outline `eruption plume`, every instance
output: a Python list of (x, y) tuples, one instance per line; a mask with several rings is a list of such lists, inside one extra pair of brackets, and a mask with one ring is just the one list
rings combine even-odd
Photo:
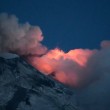
[(21, 24), (17, 21), (19, 21), (17, 17), (13, 15), (9, 15), (5, 13), (2, 14), (0, 14), (0, 52), (11, 52), (16, 53), (22, 56), (25, 56), (25, 59), (37, 69), (46, 75), (48, 75), (65, 84), (72, 86), (77, 87), (88, 84), (95, 79), (101, 77), (101, 75), (106, 73), (110, 73), (110, 41), (102, 41), (101, 44), (101, 49), (96, 49), (92, 50), (88, 49), (78, 49), (70, 50), (69, 52), (65, 53), (64, 51), (57, 48), (50, 50), (47, 51), (47, 48), (40, 43), (43, 39), (42, 33), (41, 29), (37, 26), (31, 26), (29, 23)]
[(0, 52), (8, 52), (6, 51), (16, 53), (20, 55), (37, 54), (44, 54), (46, 51), (47, 50), (45, 46), (44, 46), (40, 43), (43, 39), (42, 33), (41, 29), (37, 26), (32, 26), (28, 23), (23, 24), (19, 24), (18, 21), (19, 21), (17, 17), (13, 15), (9, 15), (5, 13), (1, 13), (3, 14), (0, 14)]

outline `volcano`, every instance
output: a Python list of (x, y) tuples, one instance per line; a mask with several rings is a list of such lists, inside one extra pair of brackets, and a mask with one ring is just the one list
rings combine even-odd
[(75, 105), (77, 105), (74, 94), (73, 90), (70, 89), (64, 85), (53, 79), (41, 73), (32, 66), (25, 61), (25, 60), (17, 55), (9, 53), (5, 54), (1, 54), (0, 57), (0, 110), (45, 110), (79, 110), (77, 106)]

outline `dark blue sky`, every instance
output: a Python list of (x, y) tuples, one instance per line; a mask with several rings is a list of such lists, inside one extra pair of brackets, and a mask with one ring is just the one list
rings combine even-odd
[(38, 25), (40, 26), (42, 30), (44, 35), (44, 39), (43, 43), (49, 48), (59, 47), (66, 51), (71, 49), (78, 48), (99, 48), (99, 45), (102, 40), (110, 40), (110, 0), (0, 0), (0, 13), (2, 12), (6, 12), (10, 14), (15, 14), (20, 20), (20, 22), (24, 22), (28, 21), (30, 24), (34, 25)]

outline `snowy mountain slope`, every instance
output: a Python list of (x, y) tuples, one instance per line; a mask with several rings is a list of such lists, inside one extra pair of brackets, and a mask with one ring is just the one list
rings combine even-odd
[(14, 55), (14, 57), (7, 58), (2, 56), (0, 56), (0, 110), (45, 110), (78, 110), (78, 108), (76, 106), (76, 102), (74, 98), (73, 97), (73, 92), (62, 84), (42, 74), (27, 63), (20, 57)]

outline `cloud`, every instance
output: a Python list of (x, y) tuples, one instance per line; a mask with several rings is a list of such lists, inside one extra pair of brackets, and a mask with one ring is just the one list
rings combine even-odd
[[(66, 53), (62, 50), (56, 48), (52, 50), (50, 50), (44, 55), (40, 57), (31, 57), (29, 58), (31, 62), (30, 63), (36, 68), (43, 73), (47, 75), (49, 75), (53, 77), (59, 81), (70, 86), (76, 87), (80, 87), (88, 84), (100, 78), (103, 74), (110, 73), (110, 49), (109, 44), (110, 46), (110, 41), (102, 41), (101, 43), (101, 47), (98, 51), (98, 49), (91, 50), (89, 49), (78, 49), (70, 50), (70, 51)], [(102, 46), (103, 42), (105, 44)]]
[(101, 42), (101, 47), (104, 48), (110, 48), (110, 41), (105, 40)]
[(77, 86), (79, 86), (83, 84), (86, 80), (84, 81), (82, 81), (88, 77), (88, 73), (86, 72), (88, 72), (86, 68), (87, 68), (87, 65), (86, 65), (91, 56), (96, 52), (96, 50), (92, 50), (92, 51), (87, 49), (83, 50), (85, 49), (80, 49), (70, 50), (70, 51), (66, 53), (61, 50), (60, 50), (56, 48), (57, 49), (50, 50), (49, 52), (44, 55), (40, 57), (32, 57), (28, 59), (30, 59), (30, 63), (32, 63), (32, 65), (43, 73), (47, 75), (49, 75), (53, 77), (59, 81), (68, 85), (76, 87)]
[(101, 42), (101, 47), (99, 50), (97, 49), (92, 50), (88, 49), (73, 49), (66, 53), (62, 50), (57, 48), (51, 50), (47, 50), (46, 46), (43, 46), (41, 42), (43, 39), (42, 33), (41, 29), (37, 26), (33, 26), (28, 23), (28, 22), (24, 24), (19, 23), (19, 22), (18, 18), (14, 15), (9, 15), (5, 13), (1, 13), (3, 14), (0, 14), (0, 52), (10, 52), (18, 54), (25, 57), (25, 59), (37, 69), (42, 72), (42, 73), (50, 76), (61, 82), (70, 86), (77, 87), (83, 86), (88, 84), (96, 79), (101, 77), (102, 74), (110, 73), (110, 41), (105, 40)]
[(28, 22), (24, 24), (20, 24), (18, 18), (14, 15), (8, 15), (7, 13), (3, 13), (1, 14), (0, 15), (0, 52), (12, 52), (16, 53), (20, 55), (33, 54), (44, 54), (46, 50), (47, 50), (45, 46), (44, 46), (40, 43), (43, 39), (42, 33), (41, 29), (37, 26), (31, 26)]

